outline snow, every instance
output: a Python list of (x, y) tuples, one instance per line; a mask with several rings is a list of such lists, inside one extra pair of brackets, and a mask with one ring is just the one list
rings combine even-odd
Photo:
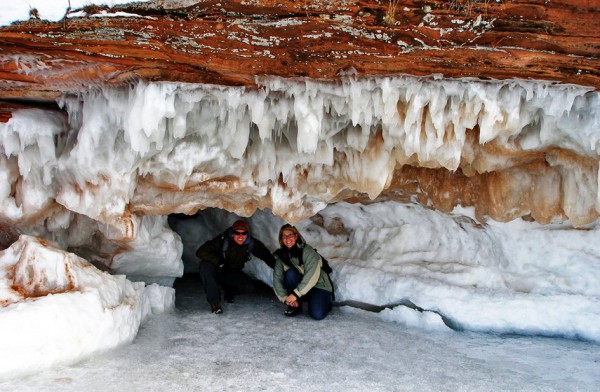
[[(329, 206), (318, 214), (323, 223), (316, 224), (313, 220), (301, 221), (297, 226), (310, 244), (317, 248), (333, 265), (337, 302), (387, 308), (380, 316), (405, 326), (419, 326), (428, 329), (483, 331), (502, 334), (511, 333), (530, 335), (558, 336), (600, 342), (600, 245), (597, 241), (599, 226), (595, 224), (580, 230), (573, 230), (568, 223), (544, 226), (519, 220), (507, 223), (490, 221), (482, 224), (474, 219), (470, 210), (458, 209), (449, 216), (417, 205), (388, 202), (365, 205), (353, 205), (341, 202)], [(204, 222), (233, 222), (235, 216), (217, 210), (204, 213), (200, 221), (186, 219), (171, 226), (182, 235), (183, 246), (194, 250), (207, 239), (195, 233), (215, 233), (203, 228)], [(265, 212), (259, 212), (251, 219), (253, 232), (273, 249), (278, 245), (275, 236), (282, 221)], [(270, 284), (270, 270), (260, 264), (250, 272), (264, 282)], [(194, 257), (183, 254), (187, 272), (194, 272)], [(412, 310), (398, 304), (411, 306), (421, 310)]]
[[(180, 261), (183, 251), (183, 247), (178, 235), (167, 228), (167, 217), (144, 216), (142, 220), (134, 240), (129, 242), (129, 251), (115, 256), (112, 261), (111, 268), (114, 273), (126, 275), (132, 280), (150, 283), (157, 283), (163, 286), (172, 287), (175, 277), (181, 276), (183, 272), (183, 265)], [(141, 259), (144, 263), (138, 263)]]
[(0, 378), (21, 376), (61, 364), (70, 362), (131, 342), (136, 336), (140, 323), (152, 313), (163, 313), (174, 308), (174, 289), (155, 285), (146, 287), (143, 283), (132, 283), (122, 275), (113, 276), (98, 270), (85, 260), (59, 249), (54, 245), (23, 234), (19, 240), (0, 254), (0, 302), (2, 306), (0, 313), (0, 345), (4, 354), (0, 358)]
[[(422, 166), (455, 169), (466, 157), (466, 130), (479, 127), (479, 144), (495, 141), (501, 147), (534, 151), (559, 147), (596, 161), (600, 153), (600, 94), (583, 87), (535, 81), (487, 81), (404, 77), (358, 78), (350, 71), (337, 84), (304, 79), (258, 78), (259, 89), (168, 83), (139, 83), (123, 89), (99, 88), (59, 100), (67, 116), (44, 110), (15, 110), (9, 122), (0, 124), (0, 219), (9, 222), (31, 222), (36, 227), (0, 254), (0, 390), (106, 390), (107, 385), (138, 390), (243, 389), (286, 390), (321, 390), (326, 381), (330, 390), (595, 390), (600, 382), (600, 247), (598, 222), (576, 226), (574, 219), (600, 207), (597, 167), (582, 169), (547, 153), (547, 163), (562, 170), (548, 177), (543, 194), (563, 192), (565, 214), (573, 221), (543, 225), (518, 219), (507, 223), (477, 221), (472, 210), (461, 207), (446, 215), (412, 203), (330, 204), (342, 189), (366, 193), (374, 200), (389, 183), (396, 168), (416, 158)], [(306, 318), (283, 319), (281, 306), (268, 289), (226, 307), (222, 318), (210, 314), (192, 274), (197, 265), (194, 250), (247, 212), (246, 200), (260, 200), (272, 208), (258, 211), (250, 218), (253, 234), (274, 251), (282, 215), (294, 221), (306, 239), (331, 261), (338, 305), (330, 317), (319, 323)], [(163, 187), (183, 190), (187, 184), (232, 176), (241, 179), (225, 197), (233, 212), (209, 208), (190, 218), (138, 215), (129, 212), (141, 178), (155, 178)], [(28, 18), (29, 8), (38, 8), (43, 19), (62, 19), (68, 1), (2, 1), (1, 25)], [(15, 58), (15, 66), (24, 73), (45, 69), (44, 58)], [(272, 272), (262, 263), (252, 259), (246, 271), (269, 286)], [(506, 159), (489, 156), (481, 172), (509, 167)], [(181, 211), (218, 204), (213, 193), (196, 204), (181, 205)], [(99, 254), (110, 254), (112, 276), (94, 258), (90, 246)], [(373, 135), (381, 133), (382, 145), (372, 149)], [(72, 1), (73, 8), (97, 3)], [(184, 270), (188, 275), (171, 287)]]
[[(598, 222), (574, 228), (570, 221), (545, 226), (520, 220), (505, 223), (476, 221), (473, 211), (461, 207), (446, 215), (412, 203), (380, 202), (367, 205), (327, 202), (335, 195), (332, 184), (368, 193), (375, 199), (404, 157), (415, 154), (423, 161), (452, 168), (462, 158), (465, 130), (479, 124), (481, 142), (493, 140), (512, 145), (514, 136), (524, 134), (521, 147), (534, 150), (552, 145), (571, 149), (595, 159), (598, 155), (598, 93), (579, 87), (527, 81), (488, 82), (405, 77), (356, 79), (352, 74), (338, 84), (262, 77), (259, 90), (173, 83), (136, 84), (127, 89), (101, 89), (60, 100), (68, 117), (41, 110), (16, 110), (8, 123), (0, 124), (0, 174), (6, 180), (0, 189), (2, 218), (13, 222), (44, 216), (47, 205), (56, 201), (61, 207), (2, 254), (1, 324), (4, 333), (0, 345), (21, 354), (3, 358), (0, 379), (33, 373), (61, 364), (73, 364), (135, 341), (139, 329), (151, 314), (172, 311), (174, 291), (169, 287), (185, 268), (193, 271), (194, 251), (201, 243), (223, 231), (238, 216), (218, 210), (207, 210), (193, 219), (170, 220), (176, 234), (167, 225), (167, 217), (139, 216), (126, 211), (138, 189), (138, 177), (156, 177), (165, 188), (216, 177), (239, 176), (241, 180), (227, 203), (245, 213), (243, 195), (271, 198), (272, 210), (257, 211), (250, 220), (256, 235), (274, 251), (281, 216), (314, 217), (297, 223), (305, 238), (332, 262), (339, 306), (379, 311), (371, 316), (392, 323), (398, 331), (416, 330), (454, 335), (464, 331), (580, 339), (595, 347), (600, 341), (600, 250)], [(562, 183), (568, 208), (576, 210), (598, 204), (597, 172), (566, 166)], [(270, 286), (271, 270), (256, 261), (248, 266), (250, 273)], [(94, 253), (109, 254), (113, 276), (95, 269)], [(369, 145), (372, 132), (382, 131), (383, 147), (371, 149)], [(333, 158), (334, 150), (347, 154), (345, 164)], [(42, 286), (27, 291), (31, 276)], [(335, 317), (354, 320), (354, 312)], [(94, 270), (93, 279), (78, 279)], [(204, 206), (208, 206), (215, 194), (208, 194)], [(34, 256), (18, 252), (35, 248)], [(46, 243), (42, 238), (52, 238), (55, 244)], [(450, 138), (444, 130), (455, 129)]]
[[(70, 4), (71, 10), (76, 10), (86, 6), (97, 5), (101, 6), (105, 5), (110, 7), (122, 4), (131, 3), (131, 0), (99, 0), (95, 1), (91, 0), (30, 0), (25, 1), (0, 0), (0, 7), (3, 11), (0, 14), (0, 26), (8, 25), (16, 21), (24, 21), (30, 18), (29, 14), (31, 9), (37, 9), (41, 19), (45, 19), (51, 21), (56, 21), (60, 20), (65, 16)], [(138, 0), (135, 2), (145, 2), (150, 0)], [(115, 16), (110, 14), (104, 14), (101, 16)]]
[(403, 327), (377, 319), (367, 312), (337, 307), (325, 320), (316, 322), (304, 315), (291, 319), (284, 317), (282, 305), (275, 301), (270, 291), (261, 290), (253, 295), (243, 296), (234, 304), (224, 304), (225, 313), (217, 317), (209, 312), (196, 276), (191, 275), (177, 283), (177, 308), (174, 312), (150, 318), (141, 328), (133, 344), (94, 357), (71, 366), (61, 366), (32, 376), (0, 381), (0, 390), (13, 392), (54, 391), (68, 392), (75, 391), (103, 392), (107, 390), (150, 391), (194, 391), (217, 390), (272, 391), (481, 391), (595, 391), (600, 381), (600, 349), (598, 345), (577, 341), (536, 337), (505, 336), (465, 332), (429, 331)]
[[(283, 364), (304, 356), (308, 339), (311, 353), (301, 371), (314, 372), (330, 357), (338, 357), (334, 370), (340, 378), (345, 366), (365, 365), (352, 376), (336, 385), (341, 389), (353, 385), (370, 367), (387, 366), (389, 371), (407, 373), (402, 364), (424, 362), (428, 366), (444, 357), (439, 351), (450, 350), (467, 371), (452, 382), (488, 388), (488, 380), (468, 380), (481, 365), (491, 372), (495, 369), (476, 347), (484, 341), (490, 356), (507, 356), (494, 377), (517, 371), (513, 359), (534, 358), (525, 373), (535, 375), (543, 386), (562, 389), (549, 382), (554, 377), (573, 377), (564, 371), (564, 366), (576, 367), (583, 389), (600, 380), (598, 370), (589, 361), (600, 357), (600, 247), (597, 224), (575, 231), (566, 224), (542, 226), (533, 222), (515, 221), (508, 224), (476, 222), (467, 209), (446, 215), (416, 205), (387, 202), (368, 205), (334, 204), (323, 210), (318, 217), (298, 223), (301, 232), (333, 265), (337, 307), (324, 325), (301, 316), (296, 323), (282, 317), (283, 305), (278, 303), (268, 287), (259, 295), (226, 307), (224, 320), (210, 314), (196, 279), (186, 303), (173, 312), (174, 295), (181, 295), (168, 287), (131, 282), (122, 275), (108, 275), (77, 256), (24, 234), (17, 243), (0, 254), (3, 275), (0, 299), (4, 305), (0, 310), (0, 347), (13, 355), (1, 357), (0, 376), (8, 390), (34, 390), (40, 381), (64, 377), (90, 383), (90, 390), (101, 390), (104, 384), (96, 384), (93, 368), (114, 367), (108, 358), (124, 362), (124, 371), (150, 363), (186, 367), (199, 363), (216, 380), (226, 382), (231, 373), (211, 367), (231, 361), (249, 372), (254, 367), (257, 375), (247, 379), (236, 372), (235, 380), (246, 380), (248, 387), (262, 385), (267, 374), (280, 374), (273, 382), (279, 387), (292, 375)], [(185, 219), (170, 217), (170, 225), (181, 237), (188, 282), (197, 262), (192, 254), (199, 244), (223, 231), (238, 216), (216, 208)], [(277, 228), (284, 222), (265, 210), (250, 218), (252, 233), (271, 249), (275, 249)], [(271, 270), (263, 263), (254, 259), (247, 266), (247, 272), (270, 286)], [(268, 332), (280, 329), (280, 339), (293, 338), (299, 346), (286, 355), (281, 347), (275, 350), (282, 357), (276, 360), (271, 351), (280, 341)], [(180, 385), (207, 386), (208, 381), (191, 373), (187, 381), (168, 379), (155, 382)], [(454, 365), (440, 365), (439, 376), (431, 376), (425, 385), (433, 389)], [(110, 376), (127, 383), (141, 376), (136, 372)], [(374, 381), (374, 388), (391, 387), (390, 375)], [(505, 387), (525, 386), (523, 379), (503, 380)], [(149, 323), (147, 333), (162, 335), (158, 342), (144, 335), (144, 322)], [(433, 343), (437, 350), (425, 354), (418, 346)], [(562, 354), (545, 363), (543, 350)], [(559, 374), (546, 375), (548, 366), (562, 369)], [(519, 352), (522, 341), (532, 346), (530, 351)], [(308, 328), (316, 329), (313, 335), (295, 334)], [(158, 248), (166, 252), (170, 244), (164, 240)], [(386, 341), (393, 349), (384, 353), (383, 345)], [(343, 342), (355, 342), (345, 352)], [(122, 347), (111, 354), (102, 354), (116, 347)], [(364, 337), (362, 343), (352, 340), (358, 336)], [(291, 380), (302, 380), (302, 372)], [(239, 351), (253, 353), (248, 358)], [(542, 335), (556, 339), (534, 338)], [(364, 357), (372, 349), (368, 362)], [(26, 374), (38, 374), (22, 380)], [(410, 375), (407, 382), (417, 382)], [(249, 361), (255, 357), (260, 365)]]

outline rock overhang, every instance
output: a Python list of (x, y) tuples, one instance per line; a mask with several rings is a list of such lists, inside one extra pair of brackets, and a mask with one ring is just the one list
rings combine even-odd
[(16, 91), (45, 91), (83, 88), (87, 85), (102, 85), (135, 79), (254, 86), (254, 75), (332, 79), (352, 68), (362, 75), (392, 75), (407, 74), (418, 76), (437, 74), (452, 78), (474, 77), (478, 78), (547, 80), (596, 87), (600, 85), (597, 67), (600, 39), (594, 32), (598, 30), (598, 8), (586, 1), (567, 0), (546, 4), (542, 1), (523, 4), (469, 2), (471, 9), (465, 10), (443, 1), (408, 1), (398, 3), (393, 21), (384, 22), (389, 5), (376, 1), (356, 2), (308, 2), (230, 1), (223, 4), (217, 1), (136, 3), (113, 7), (112, 18), (93, 7), (84, 8), (58, 22), (32, 20), (3, 27), (0, 33), (0, 44), (3, 50), (3, 91), (11, 92), (9, 83), (17, 84)]

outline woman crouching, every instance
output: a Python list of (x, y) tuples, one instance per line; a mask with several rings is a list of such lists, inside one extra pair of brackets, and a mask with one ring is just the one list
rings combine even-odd
[(286, 224), (279, 230), (279, 241), (280, 247), (274, 254), (276, 261), (273, 276), (273, 288), (280, 301), (286, 304), (287, 308), (284, 313), (287, 316), (292, 317), (302, 313), (302, 301), (307, 301), (309, 315), (316, 320), (321, 320), (325, 318), (332, 308), (332, 286), (328, 276), (322, 269), (322, 258), (312, 247), (307, 244), (294, 226)]

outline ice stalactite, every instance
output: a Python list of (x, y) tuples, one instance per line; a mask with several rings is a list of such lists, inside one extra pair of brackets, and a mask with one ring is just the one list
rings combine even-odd
[[(191, 84), (139, 82), (124, 88), (101, 88), (73, 95), (67, 94), (58, 102), (64, 111), (16, 110), (9, 122), (0, 124), (1, 174), (5, 179), (1, 191), (2, 218), (21, 226), (47, 221), (46, 228), (58, 242), (70, 240), (62, 235), (77, 216), (85, 216), (98, 223), (95, 230), (110, 240), (130, 243), (136, 239), (137, 229), (144, 215), (190, 214), (209, 207), (219, 207), (246, 217), (258, 209), (269, 209), (287, 221), (297, 222), (322, 210), (329, 203), (351, 198), (372, 201), (384, 192), (387, 198), (418, 196), (421, 203), (448, 211), (458, 205), (475, 206), (482, 216), (505, 221), (528, 215), (542, 223), (568, 219), (579, 226), (597, 219), (600, 112), (598, 93), (587, 88), (546, 82), (397, 77), (357, 78), (349, 75), (331, 83), (308, 79), (257, 78), (258, 89)], [(429, 170), (412, 177), (409, 167)], [(427, 188), (427, 184), (441, 184), (438, 178), (444, 178), (443, 187)]]

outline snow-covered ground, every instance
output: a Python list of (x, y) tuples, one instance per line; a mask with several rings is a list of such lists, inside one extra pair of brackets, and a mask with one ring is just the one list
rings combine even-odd
[(132, 344), (71, 366), (58, 368), (28, 377), (0, 382), (0, 390), (13, 392), (130, 391), (302, 391), (596, 391), (600, 383), (600, 346), (579, 341), (555, 338), (513, 336), (447, 331), (426, 331), (383, 321), (367, 312), (337, 307), (324, 321), (316, 322), (304, 315), (291, 319), (283, 316), (283, 307), (268, 290), (239, 298), (235, 304), (224, 304), (225, 314), (217, 316), (210, 313), (196, 275), (188, 275), (177, 283), (177, 306), (175, 312), (154, 317), (140, 329), (138, 336)]
[[(194, 299), (176, 290), (183, 307), (172, 314), (173, 288), (129, 282), (123, 275), (109, 275), (76, 256), (26, 236), (0, 254), (1, 280), (0, 347), (11, 354), (0, 356), (0, 380), (37, 373), (54, 366), (74, 364), (93, 356), (92, 363), (114, 357), (117, 362), (124, 361), (121, 377), (136, 377), (131, 369), (142, 371), (149, 362), (178, 369), (193, 365), (178, 364), (197, 360), (224, 383), (237, 379), (215, 364), (246, 365), (238, 380), (245, 381), (254, 370), (287, 380), (294, 375), (283, 364), (299, 366), (307, 374), (315, 371), (314, 366), (334, 366), (337, 373), (356, 371), (355, 378), (340, 378), (340, 390), (362, 380), (370, 368), (383, 368), (391, 383), (400, 371), (410, 384), (416, 381), (414, 371), (403, 372), (404, 366), (425, 361), (423, 377), (434, 369), (450, 376), (458, 361), (471, 379), (482, 365), (489, 376), (496, 368), (507, 389), (513, 389), (509, 383), (523, 383), (531, 370), (547, 383), (562, 372), (566, 380), (577, 372), (579, 382), (599, 383), (600, 324), (598, 225), (575, 231), (566, 224), (545, 226), (523, 221), (478, 223), (463, 209), (449, 216), (417, 205), (389, 202), (366, 205), (337, 203), (320, 212), (318, 219), (302, 221), (297, 226), (308, 241), (328, 258), (333, 267), (337, 302), (381, 312), (364, 314), (356, 308), (342, 307), (323, 323), (302, 318), (295, 323), (281, 317), (282, 308), (271, 292), (244, 305), (244, 301), (226, 308), (224, 319), (214, 319), (198, 290)], [(171, 227), (180, 235), (189, 272), (193, 272), (193, 252), (198, 245), (219, 233), (238, 217), (225, 211), (212, 208), (193, 218), (171, 219)], [(252, 233), (275, 250), (277, 230), (283, 221), (264, 210), (250, 218)], [(258, 279), (270, 285), (272, 272), (263, 262), (252, 259), (246, 270)], [(520, 354), (536, 365), (527, 365), (524, 378), (513, 380), (506, 375), (523, 367)], [(70, 368), (69, 372), (88, 372), (104, 364)], [(488, 379), (475, 378), (475, 389), (485, 388)], [(441, 382), (441, 376), (429, 376), (432, 390)], [(252, 379), (257, 387), (265, 382), (265, 375)], [(203, 383), (207, 380), (197, 380), (191, 371), (189, 383)], [(143, 345), (145, 332), (151, 334), (148, 348)], [(279, 340), (295, 341), (281, 349)], [(434, 351), (421, 350), (421, 345), (437, 347)], [(303, 356), (314, 349), (313, 357), (305, 361)], [(42, 380), (49, 376), (39, 375), (28, 380)], [(496, 337), (515, 334), (534, 337)], [(524, 342), (533, 350), (523, 353)], [(494, 374), (490, 387), (499, 382)], [(117, 347), (115, 354), (102, 354)], [(157, 342), (155, 334), (164, 334)], [(226, 359), (240, 355), (238, 360)]]

